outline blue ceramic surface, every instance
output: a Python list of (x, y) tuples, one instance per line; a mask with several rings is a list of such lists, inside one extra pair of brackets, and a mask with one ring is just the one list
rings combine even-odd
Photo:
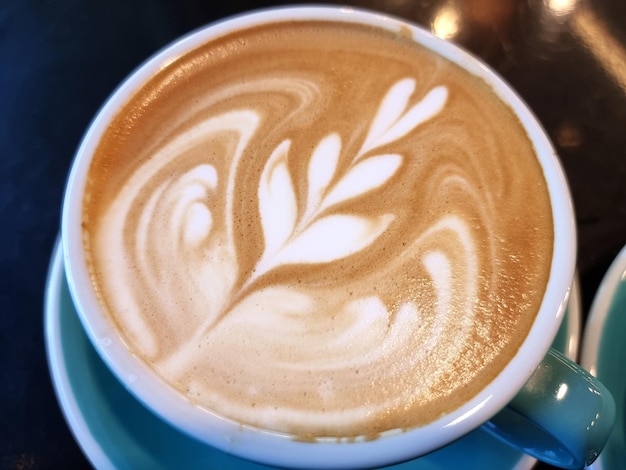
[(624, 364), (626, 359), (626, 247), (624, 247), (609, 268), (594, 299), (583, 341), (582, 365), (592, 372), (611, 392), (617, 404), (617, 417), (613, 433), (597, 461), (591, 466), (589, 470), (624, 470), (626, 463), (626, 377)]
[[(141, 405), (116, 379), (101, 360), (84, 333), (71, 299), (64, 275), (62, 252), (57, 242), (53, 255), (48, 276), (45, 310), (45, 329), (48, 360), (58, 400), (75, 438), (90, 461), (97, 468), (136, 469), (140, 468), (161, 469), (224, 469), (251, 470), (269, 468), (222, 453), (177, 431)], [(389, 467), (395, 470), (439, 470), (457, 468), (468, 470), (490, 468), (523, 470), (531, 468), (535, 461), (491, 437), (485, 431), (478, 429), (444, 448), (419, 459)], [(579, 330), (578, 292), (575, 288), (567, 315), (553, 346), (571, 357), (575, 356)]]

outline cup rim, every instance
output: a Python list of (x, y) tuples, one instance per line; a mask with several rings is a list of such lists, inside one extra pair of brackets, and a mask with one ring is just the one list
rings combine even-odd
[[(549, 348), (564, 315), (575, 270), (576, 240), (573, 205), (564, 172), (549, 139), (538, 120), (522, 100), (499, 75), (480, 60), (457, 45), (439, 38), (407, 20), (367, 9), (323, 5), (319, 6), (286, 6), (263, 9), (228, 17), (195, 30), (166, 46), (135, 69), (108, 98), (89, 126), (74, 157), (64, 195), (61, 226), (65, 268), (72, 297), (87, 335), (106, 364), (137, 398), (176, 427), (221, 450), (263, 463), (280, 466), (306, 466), (315, 468), (381, 466), (423, 455), (452, 441), (481, 425), (509, 402), (528, 379)], [(540, 309), (520, 350), (491, 383), (464, 405), (434, 422), (405, 431), (398, 430), (386, 432), (378, 439), (346, 442), (340, 439), (323, 439), (313, 444), (295, 440), (290, 436), (231, 421), (212, 412), (198, 409), (156, 375), (154, 371), (127, 350), (125, 343), (104, 314), (91, 287), (82, 248), (81, 216), (85, 177), (100, 136), (115, 112), (116, 106), (126, 101), (141, 83), (173, 59), (203, 43), (230, 32), (259, 24), (312, 19), (363, 23), (398, 31), (410, 31), (415, 41), (486, 81), (500, 98), (512, 108), (527, 132), (543, 170), (550, 193), (554, 231), (553, 254), (549, 279)]]

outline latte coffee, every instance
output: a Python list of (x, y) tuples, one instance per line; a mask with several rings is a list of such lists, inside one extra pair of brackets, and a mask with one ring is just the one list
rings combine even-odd
[(83, 237), (92, 281), (101, 304), (132, 351), (191, 402), (236, 422), (292, 435), (299, 438), (375, 436), (386, 431), (422, 426), (465, 404), (498, 375), (524, 343), (543, 298), (550, 271), (554, 236), (550, 199), (543, 173), (529, 138), (513, 111), (480, 79), (418, 45), (405, 35), (356, 24), (301, 20), (260, 25), (224, 35), (167, 63), (128, 99), (102, 135), (89, 171), (83, 208)]

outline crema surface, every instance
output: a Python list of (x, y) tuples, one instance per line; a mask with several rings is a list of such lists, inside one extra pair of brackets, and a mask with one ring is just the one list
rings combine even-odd
[(99, 300), (133, 352), (191, 401), (232, 420), (305, 438), (375, 436), (386, 430), (423, 425), (464, 404), (497, 375), (521, 346), (538, 310), (548, 278), (553, 242), (551, 209), (546, 185), (532, 145), (512, 111), (480, 80), (400, 36), (361, 26), (299, 21), (259, 27), (222, 37), (169, 63), (128, 101), (111, 123), (98, 146), (88, 178), (84, 206), (84, 242)]

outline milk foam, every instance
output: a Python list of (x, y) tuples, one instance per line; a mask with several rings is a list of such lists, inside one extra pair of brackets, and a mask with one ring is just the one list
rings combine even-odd
[[(207, 90), (166, 108), (167, 127), (128, 148), (129, 161), (137, 151), (137, 163), (125, 166), (120, 181), (94, 209), (87, 208), (95, 278), (107, 309), (134, 351), (192, 401), (236, 421), (302, 436), (356, 436), (422, 424), (457, 406), (497, 372), (521, 343), (548, 276), (540, 258), (550, 251), (551, 222), (528, 210), (528, 189), (542, 179), (530, 145), (505, 108), (483, 103), (494, 99), (475, 83), (459, 89), (458, 72), (419, 51), (409, 61), (423, 64), (398, 67), (402, 53), (389, 62), (393, 78), (383, 76), (363, 84), (373, 108), (365, 112), (331, 86), (331, 79), (319, 71), (296, 73), (288, 68), (301, 62), (303, 53), (295, 46), (265, 69), (265, 57), (241, 59), (250, 66), (245, 80), (218, 81)], [(344, 46), (367, 50), (360, 34), (371, 37), (372, 31), (347, 32)], [(469, 130), (458, 112), (483, 113), (488, 105), (488, 114)], [(540, 186), (533, 200), (543, 215), (550, 204)], [(162, 119), (155, 115), (147, 128), (160, 129)], [(506, 136), (500, 139), (495, 132), (505, 119)], [(327, 66), (322, 58), (310, 57), (319, 70)], [(303, 43), (324, 46), (315, 34)], [(530, 238), (539, 228), (546, 241)], [(103, 162), (113, 154), (104, 143)], [(100, 185), (96, 165), (92, 185)], [(266, 39), (273, 48), (285, 41)], [(346, 74), (360, 62), (345, 65)], [(522, 168), (532, 176), (521, 179)]]

